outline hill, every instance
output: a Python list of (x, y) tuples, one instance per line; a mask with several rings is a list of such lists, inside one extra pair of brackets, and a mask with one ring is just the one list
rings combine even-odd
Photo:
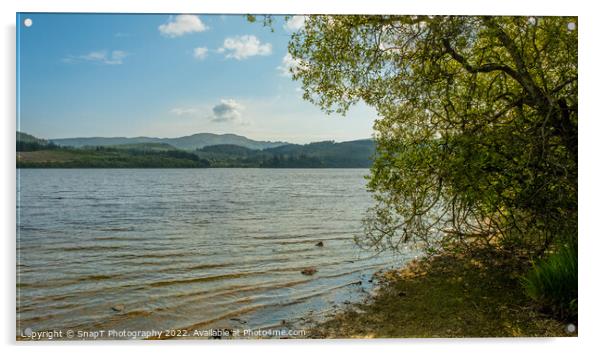
[(235, 145), (256, 150), (260, 150), (285, 145), (285, 142), (258, 141), (234, 134), (223, 134), (199, 133), (193, 135), (174, 138), (136, 137), (131, 138), (125, 137), (84, 137), (56, 139), (51, 139), (51, 141), (60, 146), (82, 147), (87, 146), (109, 146), (134, 144), (157, 143), (168, 144), (178, 149), (193, 150), (213, 145)]
[[(84, 145), (80, 147), (63, 146), (23, 133), (17, 133), (17, 167), (22, 168), (34, 167), (51, 168), (134, 168), (223, 167), (286, 168), (369, 168), (372, 163), (372, 158), (375, 153), (375, 146), (373, 140), (360, 140), (337, 143), (330, 140), (302, 145), (296, 144), (287, 144), (261, 150), (233, 144), (210, 145), (194, 150), (182, 149), (164, 142), (136, 142), (130, 139), (128, 143), (99, 146)], [(104, 143), (118, 143), (120, 138), (99, 138), (106, 139)]]
[(372, 163), (372, 158), (375, 152), (375, 145), (373, 140), (369, 139), (337, 143), (332, 141), (317, 142), (304, 145), (297, 145), (291, 144), (265, 150), (267, 152), (282, 159), (287, 159), (315, 158), (319, 159), (323, 165), (335, 168), (362, 167), (370, 167)]
[(336, 143), (332, 141), (317, 142), (304, 145), (290, 144), (258, 151), (232, 145), (218, 145), (205, 147), (196, 151), (199, 158), (209, 161), (212, 167), (254, 167), (277, 168), (369, 168), (372, 163), (372, 158), (375, 153), (375, 146), (373, 140), (358, 140), (346, 142)]
[(17, 151), (31, 151), (38, 150), (44, 148), (55, 148), (56, 146), (52, 143), (48, 142), (47, 140), (41, 139), (29, 134), (21, 132), (16, 132), (16, 147)]
[(48, 141), (41, 139), (29, 134), (22, 132), (17, 131), (16, 134), (16, 138), (17, 142), (31, 143), (48, 144)]
[(177, 148), (169, 144), (165, 143), (130, 143), (132, 144), (128, 144), (112, 145), (107, 147), (110, 148), (124, 150), (129, 150), (150, 151), (165, 151), (178, 150)]
[(209, 163), (205, 160), (200, 159), (197, 155), (174, 147), (164, 143), (148, 143), (126, 144), (104, 147), (88, 147), (82, 148), (64, 147), (19, 131), (16, 142), (17, 158), (16, 163), (18, 168), (189, 168), (208, 167)]

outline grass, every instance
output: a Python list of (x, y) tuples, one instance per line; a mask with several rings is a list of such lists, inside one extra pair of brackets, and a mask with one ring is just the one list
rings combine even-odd
[(447, 254), (412, 262), (409, 266), (401, 270), (380, 275), (382, 286), (375, 296), (364, 303), (350, 306), (325, 322), (315, 325), (310, 336), (316, 338), (365, 338), (498, 337), (571, 336), (565, 330), (567, 325), (540, 312), (523, 290), (519, 276), (530, 267), (527, 261), (507, 261), (504, 256), (495, 252), (482, 251), (471, 257)]
[(41, 151), (19, 152), (17, 154), (17, 158), (18, 162), (25, 163), (34, 163), (57, 162), (67, 162), (71, 161), (76, 160), (79, 156), (71, 151), (67, 150), (39, 150)]
[(576, 245), (571, 244), (562, 246), (554, 253), (550, 255), (539, 263), (533, 265), (533, 267), (526, 276), (522, 278), (522, 283), (528, 296), (538, 303), (544, 310), (560, 318), (570, 321), (576, 321), (577, 313), (578, 266), (577, 257), (577, 249)]
[[(180, 151), (170, 150), (159, 151), (153, 150), (138, 152), (130, 150), (121, 149), (103, 150), (97, 151), (93, 149), (53, 149), (51, 150), (45, 150), (22, 152), (17, 152), (17, 168), (135, 168), (163, 168), (180, 167), (187, 168), (206, 167), (199, 162), (191, 159), (186, 156), (173, 156), (168, 154), (177, 153)], [(188, 155), (196, 157), (195, 155), (189, 154)]]

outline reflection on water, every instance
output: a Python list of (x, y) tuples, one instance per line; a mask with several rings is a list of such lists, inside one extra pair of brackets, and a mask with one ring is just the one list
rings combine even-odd
[[(353, 245), (352, 237), (361, 231), (361, 219), (371, 200), (365, 189), (365, 169), (310, 170), (258, 169), (27, 169), (18, 171), (17, 310), (17, 329), (79, 329), (84, 330), (117, 329), (145, 330), (169, 328), (204, 328), (241, 325), (252, 328), (269, 328), (300, 319), (310, 313), (325, 314), (344, 301), (358, 299), (370, 285), (368, 280), (375, 270), (401, 263), (407, 258), (382, 255), (375, 257)], [(318, 272), (311, 276), (302, 275), (300, 270), (315, 266)], [(324, 247), (315, 246), (321, 240)]]

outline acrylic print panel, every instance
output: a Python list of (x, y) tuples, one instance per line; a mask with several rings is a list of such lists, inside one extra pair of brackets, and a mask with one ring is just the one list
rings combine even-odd
[(17, 18), (17, 309), (17, 340), (223, 339), (576, 336), (577, 332), (577, 17), (378, 16), (137, 14), (18, 13)]

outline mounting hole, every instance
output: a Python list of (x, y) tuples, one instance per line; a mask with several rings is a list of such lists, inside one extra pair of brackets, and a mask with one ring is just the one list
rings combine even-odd
[(571, 31), (575, 30), (576, 28), (576, 24), (573, 22), (569, 22), (567, 25), (568, 30)]

